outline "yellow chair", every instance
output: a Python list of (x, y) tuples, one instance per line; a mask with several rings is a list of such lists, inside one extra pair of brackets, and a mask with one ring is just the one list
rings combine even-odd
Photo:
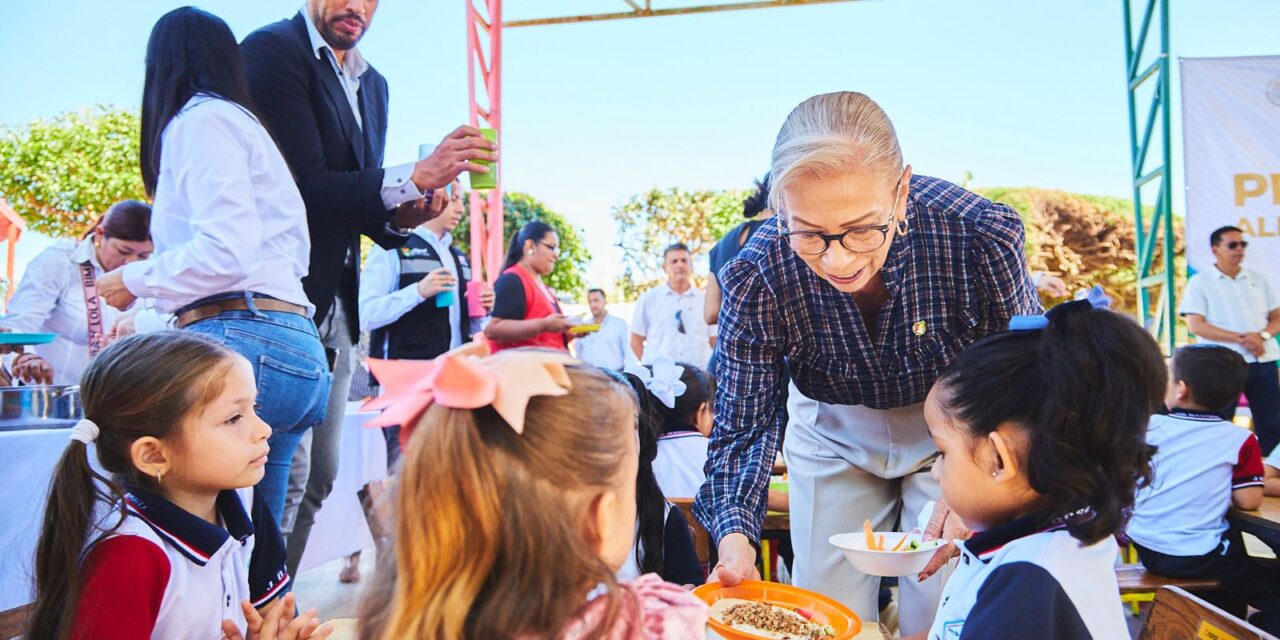
[[(1121, 593), (1121, 599), (1123, 604), (1127, 604), (1135, 617), (1140, 615), (1140, 609), (1141, 603), (1154, 601), (1156, 591), (1142, 592)], [(1121, 549), (1120, 553), (1122, 565), (1135, 565), (1140, 563), (1137, 554), (1136, 549), (1132, 544), (1128, 544)]]

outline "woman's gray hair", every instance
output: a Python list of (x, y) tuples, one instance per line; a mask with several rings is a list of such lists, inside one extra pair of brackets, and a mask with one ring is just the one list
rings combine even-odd
[(785, 188), (798, 178), (815, 175), (824, 176), (859, 169), (890, 173), (902, 171), (903, 165), (902, 153), (895, 130), (889, 118), (877, 103), (862, 93), (852, 92), (837, 92), (812, 96), (793, 109), (779, 131), (772, 154), (770, 207), (781, 211)]

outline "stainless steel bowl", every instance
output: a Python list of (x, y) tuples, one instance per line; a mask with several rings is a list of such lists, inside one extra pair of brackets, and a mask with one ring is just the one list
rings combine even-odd
[(68, 428), (74, 425), (83, 415), (78, 386), (38, 385), (34, 386), (0, 387), (0, 431), (28, 429), (45, 429)]

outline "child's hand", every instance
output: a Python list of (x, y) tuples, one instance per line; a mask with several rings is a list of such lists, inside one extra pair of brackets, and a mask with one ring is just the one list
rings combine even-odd
[[(333, 629), (329, 624), (321, 625), (316, 616), (316, 611), (312, 609), (295, 618), (295, 596), (291, 593), (265, 608), (267, 612), (265, 617), (247, 601), (241, 602), (248, 628), (248, 640), (322, 640), (332, 633)], [(232, 620), (223, 620), (223, 632), (225, 640), (245, 640)]]

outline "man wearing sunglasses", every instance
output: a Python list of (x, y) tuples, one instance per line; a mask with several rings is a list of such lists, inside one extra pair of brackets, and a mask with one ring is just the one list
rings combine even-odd
[[(1249, 374), (1244, 393), (1248, 400), (1255, 432), (1265, 457), (1280, 441), (1280, 379), (1277, 369), (1280, 351), (1274, 336), (1280, 332), (1280, 301), (1269, 281), (1261, 273), (1242, 267), (1247, 245), (1240, 228), (1226, 225), (1212, 232), (1210, 242), (1215, 261), (1214, 267), (1195, 274), (1187, 283), (1179, 311), (1186, 320), (1189, 331), (1205, 343), (1219, 344), (1239, 352), (1249, 364)], [(1222, 407), (1227, 418), (1233, 416), (1236, 406)]]

